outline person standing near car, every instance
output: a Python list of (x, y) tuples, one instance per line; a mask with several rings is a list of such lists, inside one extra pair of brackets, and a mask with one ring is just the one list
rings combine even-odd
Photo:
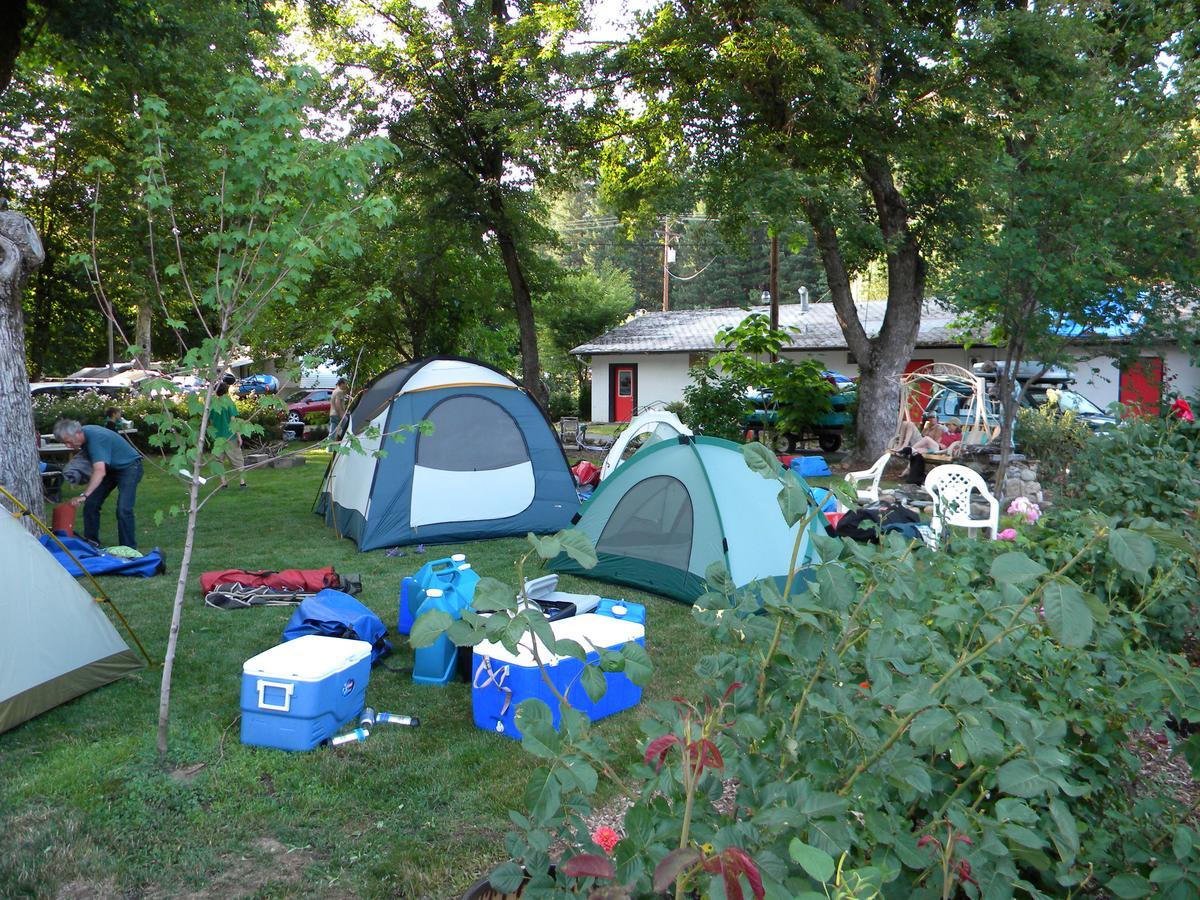
[(349, 384), (345, 378), (339, 378), (331, 396), (330, 405), (330, 416), (329, 431), (330, 437), (336, 435), (338, 427), (346, 413), (349, 390)]
[(118, 492), (116, 512), (119, 544), (133, 548), (137, 546), (135, 517), (134, 512), (137, 487), (143, 476), (143, 464), (139, 452), (117, 433), (98, 425), (82, 426), (78, 421), (66, 419), (57, 421), (52, 432), (57, 440), (74, 450), (80, 451), (92, 464), (91, 476), (82, 493), (71, 501), (76, 506), (83, 505), (84, 538), (99, 544), (100, 513), (105, 500), (115, 488)]

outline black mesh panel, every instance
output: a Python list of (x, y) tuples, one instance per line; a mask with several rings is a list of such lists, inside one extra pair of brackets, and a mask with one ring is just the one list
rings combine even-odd
[(689, 494), (683, 483), (674, 477), (662, 475), (649, 478), (632, 487), (615, 507), (597, 543), (598, 552), (642, 559), (684, 570), (688, 570), (693, 534), (693, 510)]
[(432, 434), (418, 436), (416, 454), (418, 466), (451, 471), (477, 471), (503, 468), (527, 462), (530, 458), (521, 430), (513, 418), (495, 402), (475, 396), (462, 396), (444, 400), (432, 409), (425, 418), (434, 425)]

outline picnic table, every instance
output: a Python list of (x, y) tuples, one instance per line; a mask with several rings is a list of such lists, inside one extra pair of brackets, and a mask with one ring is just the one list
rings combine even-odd
[[(50, 434), (44, 434), (40, 436), (39, 453), (43, 456), (52, 456), (61, 455), (68, 456), (75, 452), (72, 448), (56, 440), (51, 432)], [(133, 427), (129, 427), (120, 430), (118, 433), (124, 436), (132, 435), (137, 433), (137, 429)]]

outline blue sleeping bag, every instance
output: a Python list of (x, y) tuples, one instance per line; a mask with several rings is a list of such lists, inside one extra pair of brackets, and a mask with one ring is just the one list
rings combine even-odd
[[(42, 535), (39, 539), (42, 544), (72, 576), (79, 577), (86, 572), (92, 575), (116, 575), (149, 577), (165, 572), (165, 563), (160, 550), (156, 548), (140, 558), (129, 559), (108, 554), (80, 538), (67, 536), (64, 532), (56, 532), (57, 541), (48, 535)], [(74, 555), (75, 561), (63, 549), (63, 545)], [(76, 565), (76, 559), (83, 567)]]
[(305, 635), (316, 635), (362, 640), (372, 644), (372, 666), (392, 651), (392, 645), (386, 638), (387, 629), (379, 617), (357, 600), (344, 592), (327, 588), (302, 601), (285, 627), (282, 638), (286, 642)]

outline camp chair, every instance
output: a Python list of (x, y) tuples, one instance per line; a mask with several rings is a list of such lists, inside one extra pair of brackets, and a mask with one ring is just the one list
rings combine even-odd
[[(999, 524), (999, 501), (989, 490), (985, 481), (976, 471), (960, 465), (951, 464), (937, 467), (929, 472), (924, 483), (924, 488), (933, 499), (933, 517), (931, 525), (935, 538), (939, 539), (946, 526), (951, 525), (968, 528), (984, 528), (989, 530), (991, 539), (995, 539)], [(972, 518), (971, 501), (972, 492), (976, 492), (988, 503), (989, 511), (985, 519)]]
[(578, 417), (562, 417), (559, 422), (560, 440), (564, 448), (569, 447), (578, 449), (580, 442), (580, 434), (579, 421)]
[[(847, 473), (845, 477), (846, 482), (850, 483), (855, 488), (859, 502), (873, 502), (879, 500), (879, 486), (885, 469), (892, 456), (890, 451), (880, 457), (869, 469)], [(858, 483), (862, 481), (870, 481), (869, 486), (865, 489), (858, 489)]]

